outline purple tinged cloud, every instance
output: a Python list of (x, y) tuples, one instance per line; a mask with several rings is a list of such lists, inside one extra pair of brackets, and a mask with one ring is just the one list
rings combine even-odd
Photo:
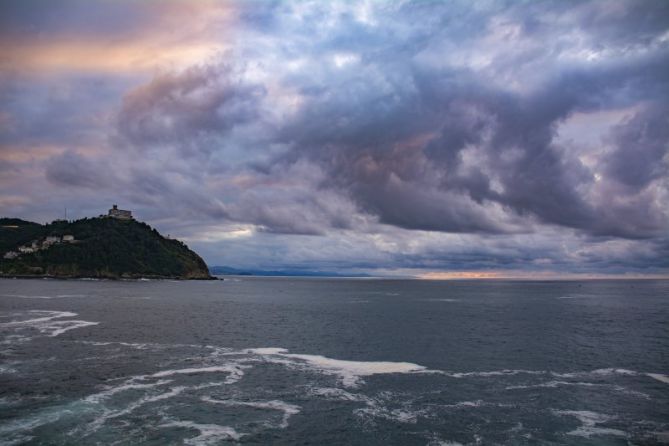
[[(116, 201), (160, 230), (185, 239), (210, 263), (247, 268), (289, 268), (412, 274), (428, 271), (523, 271), (527, 273), (669, 275), (669, 25), (669, 6), (663, 1), (491, 3), (451, 2), (202, 2), (194, 6), (178, 1), (139, 6), (133, 2), (100, 3), (114, 12), (102, 18), (92, 3), (69, 1), (28, 10), (12, 0), (4, 3), (2, 47), (22, 41), (25, 52), (11, 55), (12, 64), (0, 63), (1, 214), (50, 221), (64, 205), (80, 216), (97, 214)], [(108, 59), (83, 66), (59, 55), (82, 53), (79, 43), (107, 46), (120, 35), (124, 43)], [(166, 30), (167, 18), (172, 10), (187, 11), (187, 20)], [(125, 24), (121, 11), (137, 19)], [(37, 70), (33, 55), (44, 55)], [(91, 28), (89, 18), (105, 24)]]

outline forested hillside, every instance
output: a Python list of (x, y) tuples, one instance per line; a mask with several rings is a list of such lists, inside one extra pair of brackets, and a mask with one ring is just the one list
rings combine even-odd
[[(0, 276), (38, 276), (116, 278), (163, 277), (189, 279), (207, 279), (211, 277), (204, 261), (183, 243), (177, 240), (165, 238), (147, 224), (133, 220), (119, 220), (112, 218), (101, 217), (83, 219), (71, 222), (57, 221), (45, 225), (9, 218), (0, 219), (0, 257), (11, 251), (16, 254), (16, 258), (0, 258)], [(59, 241), (49, 245), (43, 244), (47, 237), (57, 237), (61, 240), (66, 235), (73, 236), (73, 241)], [(29, 247), (38, 246), (33, 252), (19, 253), (19, 246)]]

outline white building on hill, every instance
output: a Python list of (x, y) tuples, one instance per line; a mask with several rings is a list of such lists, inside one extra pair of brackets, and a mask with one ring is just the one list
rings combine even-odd
[(127, 210), (118, 209), (117, 205), (115, 203), (112, 208), (108, 211), (108, 216), (113, 218), (125, 220), (131, 220), (133, 219), (131, 211)]

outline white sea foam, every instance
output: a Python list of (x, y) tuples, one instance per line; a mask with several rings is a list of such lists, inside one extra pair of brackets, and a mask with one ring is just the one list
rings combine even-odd
[(429, 416), (429, 410), (425, 408), (415, 409), (406, 404), (399, 408), (394, 408), (388, 407), (392, 400), (396, 399), (396, 395), (389, 392), (383, 392), (373, 397), (366, 396), (362, 394), (352, 393), (342, 389), (336, 388), (325, 388), (318, 387), (309, 389), (310, 395), (321, 397), (329, 400), (362, 403), (366, 406), (352, 411), (356, 416), (379, 418), (402, 423), (413, 424), (417, 422), (419, 417), (424, 417)]
[(356, 402), (361, 402), (369, 405), (373, 404), (373, 400), (365, 395), (352, 393), (340, 388), (326, 388), (318, 387), (309, 389), (309, 393), (312, 395), (332, 400)]
[(415, 364), (406, 362), (364, 361), (357, 361), (339, 360), (317, 355), (293, 354), (285, 354), (287, 357), (301, 360), (313, 367), (327, 373), (337, 375), (340, 379), (343, 385), (349, 387), (355, 387), (359, 385), (363, 376), (369, 376), (379, 374), (386, 374), (409, 373), (426, 370), (425, 367)]
[(141, 350), (152, 348), (162, 348), (167, 347), (163, 344), (143, 343), (138, 343), (116, 342), (112, 342), (90, 341), (75, 341), (80, 343), (95, 346), (106, 346), (115, 345), (129, 347)]
[(465, 408), (480, 407), (487, 404), (484, 401), (480, 400), (476, 400), (474, 401), (463, 401), (452, 404), (446, 405), (443, 407), (461, 408)]
[(288, 427), (290, 417), (300, 412), (302, 407), (278, 400), (264, 401), (251, 401), (251, 402), (235, 400), (220, 400), (211, 398), (206, 396), (201, 398), (201, 400), (208, 403), (219, 404), (229, 406), (240, 406), (251, 407), (259, 409), (280, 411), (283, 413), (281, 421), (276, 427), (283, 428)]
[(449, 376), (454, 378), (477, 377), (481, 377), (502, 376), (524, 374), (537, 375), (541, 375), (547, 373), (544, 371), (539, 371), (516, 369), (503, 369), (505, 370), (483, 371), (471, 372), (467, 372), (445, 373)]
[(386, 407), (378, 405), (355, 410), (354, 413), (359, 416), (370, 416), (407, 424), (413, 424), (417, 423), (419, 417), (427, 415), (427, 410), (411, 410), (406, 408), (398, 409), (390, 409)]
[(90, 396), (86, 397), (84, 401), (97, 404), (107, 399), (116, 394), (130, 390), (143, 390), (167, 384), (173, 381), (171, 380), (161, 380), (151, 383), (138, 383), (136, 378), (131, 378), (122, 385), (111, 387), (106, 390)]
[(77, 314), (72, 312), (64, 311), (57, 311), (35, 310), (29, 310), (28, 313), (33, 314), (43, 314), (46, 316), (30, 319), (13, 321), (0, 324), (0, 327), (18, 327), (35, 325), (51, 321), (54, 319), (77, 316)]
[(37, 295), (31, 295), (11, 294), (1, 294), (0, 296), (5, 297), (11, 297), (27, 299), (53, 299), (54, 297), (55, 296)]
[(433, 298), (431, 299), (424, 299), (424, 301), (433, 302), (459, 302), (459, 299), (447, 298)]
[(600, 387), (609, 388), (615, 391), (641, 398), (648, 399), (651, 397), (644, 393), (628, 389), (622, 386), (602, 383), (581, 382), (581, 381), (573, 382), (575, 381), (562, 381), (555, 380), (536, 384), (507, 386), (506, 390), (532, 389), (535, 388), (554, 388), (562, 386), (572, 386), (595, 387)]
[(78, 315), (72, 312), (66, 311), (28, 310), (28, 316), (37, 315), (42, 315), (40, 317), (16, 320), (8, 322), (0, 323), (0, 328), (8, 328), (20, 331), (34, 329), (40, 333), (50, 337), (54, 337), (74, 329), (89, 326), (98, 325), (100, 322), (95, 322), (79, 320), (60, 320), (66, 318), (74, 317)]
[(100, 322), (96, 322), (77, 320), (71, 320), (67, 321), (61, 321), (57, 323), (53, 324), (47, 329), (54, 329), (47, 336), (53, 337), (57, 336), (71, 330), (84, 327), (98, 325)]
[(535, 384), (527, 385), (523, 385), (507, 386), (505, 390), (529, 389), (536, 388), (555, 388), (561, 386), (583, 386), (587, 387), (604, 386), (608, 386), (605, 384), (601, 384), (585, 382), (579, 382), (559, 381), (553, 380), (555, 381), (551, 381)]
[(210, 424), (201, 424), (190, 421), (172, 421), (170, 422), (159, 425), (159, 427), (178, 427), (197, 430), (200, 435), (184, 440), (184, 444), (196, 446), (203, 446), (207, 445), (218, 444), (222, 441), (231, 440), (238, 440), (245, 434), (239, 433), (232, 427)]
[(597, 376), (601, 377), (617, 375), (635, 376), (640, 373), (632, 370), (620, 368), (603, 368), (589, 371), (584, 371), (564, 373), (551, 372), (552, 376), (563, 378), (569, 378), (590, 377)]
[(262, 355), (276, 355), (283, 354), (288, 352), (288, 350), (283, 348), (275, 348), (270, 347), (266, 348), (257, 348), (247, 349), (242, 352), (247, 353)]
[(647, 376), (664, 383), (669, 384), (669, 376), (663, 374), (655, 373), (647, 373)]
[[(104, 409), (103, 413), (83, 428), (84, 436), (92, 433), (98, 430), (109, 420), (118, 418), (129, 414), (141, 407), (147, 404), (168, 399), (177, 396), (188, 388), (184, 386), (175, 386), (169, 390), (160, 394), (145, 396), (138, 399), (125, 405), (124, 409), (116, 410)], [(93, 398), (90, 397), (83, 401), (96, 404), (100, 401), (93, 396)], [(81, 429), (77, 427), (71, 434)]]
[(577, 418), (583, 425), (574, 430), (566, 433), (569, 435), (587, 437), (599, 435), (622, 436), (626, 436), (627, 434), (621, 430), (601, 427), (597, 427), (597, 425), (613, 420), (616, 417), (589, 411), (554, 410), (554, 413), (564, 416), (571, 416)]
[(572, 295), (567, 295), (556, 297), (559, 299), (576, 299), (589, 298), (598, 297), (597, 295), (585, 294), (570, 294)]
[(426, 446), (463, 446), (463, 444), (458, 442), (447, 440), (445, 440), (441, 439), (439, 435), (435, 433), (431, 433), (428, 438), (429, 440)]
[[(246, 352), (270, 357), (265, 359), (271, 362), (276, 362), (276, 358), (272, 358), (272, 356), (285, 360), (280, 362), (286, 365), (301, 366), (306, 366), (324, 373), (338, 376), (343, 385), (347, 387), (357, 387), (362, 381), (361, 377), (382, 374), (414, 373), (428, 371), (425, 367), (416, 364), (405, 362), (369, 361), (355, 361), (334, 359), (319, 355), (295, 354), (288, 353), (288, 350), (281, 348), (256, 348), (245, 350)], [(297, 362), (286, 362), (285, 359), (298, 360)]]
[(223, 372), (229, 374), (225, 381), (226, 384), (231, 384), (240, 380), (244, 375), (243, 369), (249, 367), (232, 363), (218, 366), (211, 366), (195, 368), (174, 369), (162, 371), (153, 374), (152, 377), (166, 377), (181, 374), (221, 373)]
[(0, 294), (0, 296), (5, 297), (12, 297), (26, 299), (51, 299), (62, 298), (85, 297), (85, 294), (61, 294), (53, 296), (49, 295), (35, 295), (13, 294)]

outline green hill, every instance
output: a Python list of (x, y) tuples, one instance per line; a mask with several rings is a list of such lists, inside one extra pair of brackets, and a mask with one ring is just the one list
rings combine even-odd
[[(0, 276), (36, 276), (114, 278), (152, 278), (208, 279), (212, 278), (204, 261), (183, 243), (177, 240), (165, 238), (147, 224), (133, 220), (119, 220), (112, 218), (101, 217), (83, 219), (71, 222), (57, 221), (44, 225), (18, 219), (0, 218)], [(3, 257), (7, 252), (18, 252), (19, 247), (31, 245), (34, 240), (38, 249), (31, 253), (20, 253), (17, 257), (8, 259)], [(60, 237), (72, 235), (75, 241), (55, 243), (46, 248), (43, 244), (47, 237)]]

